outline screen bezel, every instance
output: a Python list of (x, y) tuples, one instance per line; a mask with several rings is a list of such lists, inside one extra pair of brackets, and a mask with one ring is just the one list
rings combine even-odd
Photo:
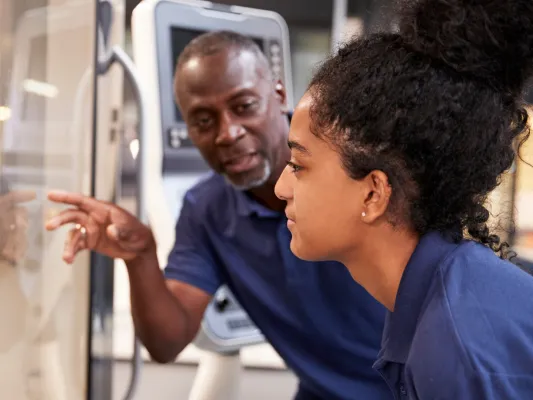
[[(208, 169), (198, 152), (195, 148), (190, 146), (173, 149), (168, 144), (168, 131), (173, 128), (185, 129), (185, 122), (176, 120), (173, 84), (174, 73), (173, 68), (174, 62), (172, 54), (172, 28), (189, 29), (197, 31), (232, 30), (267, 42), (271, 40), (277, 41), (283, 47), (288, 45), (288, 37), (284, 37), (284, 31), (280, 22), (270, 16), (267, 11), (263, 17), (258, 14), (250, 15), (231, 13), (229, 9), (225, 11), (216, 10), (168, 1), (164, 1), (157, 4), (154, 14), (155, 21), (156, 49), (158, 68), (159, 95), (161, 118), (161, 128), (164, 152), (163, 157), (163, 171), (200, 171)], [(285, 71), (286, 62), (284, 62), (282, 76), (286, 82), (289, 71)], [(180, 22), (176, 23), (176, 14), (178, 13)], [(266, 50), (267, 43), (263, 46)]]

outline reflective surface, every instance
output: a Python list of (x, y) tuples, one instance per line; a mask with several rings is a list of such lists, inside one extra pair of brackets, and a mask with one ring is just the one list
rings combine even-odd
[(87, 353), (89, 313), (89, 254), (83, 254), (71, 267), (62, 262), (61, 257), (66, 231), (50, 233), (44, 231), (43, 222), (59, 210), (46, 201), (46, 191), (53, 188), (90, 193), (91, 149), (94, 114), (93, 110), (95, 27), (95, 0), (2, 0), (0, 4), (0, 204), (0, 376), (0, 398), (22, 400), (31, 399), (68, 400), (85, 399), (87, 390)]

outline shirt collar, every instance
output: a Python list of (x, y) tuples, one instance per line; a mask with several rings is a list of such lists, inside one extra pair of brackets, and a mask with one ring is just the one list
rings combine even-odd
[(404, 364), (407, 359), (420, 315), (423, 310), (425, 300), (435, 273), (441, 261), (458, 246), (451, 239), (437, 232), (432, 232), (422, 237), (410, 259), (403, 274), (399, 287), (396, 299), (394, 312), (389, 312), (386, 317), (380, 358), (389, 361)]
[(234, 211), (224, 232), (225, 236), (229, 238), (235, 236), (239, 218), (249, 218), (256, 215), (259, 218), (280, 218), (283, 214), (269, 209), (256, 201), (248, 194), (246, 192), (237, 190), (227, 183), (228, 187), (227, 188), (234, 200)]
[(242, 217), (248, 217), (252, 215), (256, 215), (259, 217), (266, 218), (279, 217), (281, 213), (269, 209), (261, 204), (255, 200), (247, 193), (243, 191), (239, 191), (233, 188), (232, 188), (234, 192), (236, 201), (237, 214)]

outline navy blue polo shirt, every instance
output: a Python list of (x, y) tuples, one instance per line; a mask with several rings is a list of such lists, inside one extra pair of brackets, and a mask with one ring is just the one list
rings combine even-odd
[(533, 277), (514, 265), (498, 258), (490, 249), (469, 240), (456, 244), (437, 233), (431, 233), (423, 238), (417, 247), (403, 275), (397, 296), (394, 312), (387, 315), (380, 357), (375, 366), (389, 384), (397, 399), (446, 400), (520, 400), (533, 399)]
[(186, 282), (213, 295), (222, 283), (227, 284), (240, 303), (271, 344), (299, 378), (304, 389), (328, 400), (362, 399), (367, 400), (392, 399), (390, 391), (380, 376), (372, 367), (379, 352), (386, 310), (354, 281), (345, 267), (337, 262), (304, 262), (290, 252), (290, 233), (287, 228), (285, 215), (269, 210), (253, 200), (246, 193), (235, 190), (219, 175), (211, 174), (186, 194), (176, 229), (176, 243), (170, 255), (165, 272), (167, 278)]

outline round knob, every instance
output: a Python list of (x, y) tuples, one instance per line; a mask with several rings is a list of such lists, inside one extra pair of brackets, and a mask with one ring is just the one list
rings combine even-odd
[(216, 299), (214, 304), (217, 311), (220, 312), (224, 312), (224, 311), (230, 303), (230, 300), (226, 297), (223, 297)]

